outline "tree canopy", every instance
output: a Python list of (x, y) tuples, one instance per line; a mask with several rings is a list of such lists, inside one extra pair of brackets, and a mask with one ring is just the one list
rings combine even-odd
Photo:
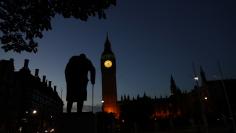
[(61, 15), (65, 18), (69, 18), (73, 17), (82, 21), (86, 21), (90, 16), (98, 16), (100, 20), (106, 18), (105, 10), (112, 5), (116, 6), (116, 0), (0, 0), (0, 39), (2, 46), (1, 46), (6, 52), (12, 50), (16, 52), (20, 52), (24, 51), (36, 53), (38, 44), (34, 39), (43, 37), (43, 31), (47, 31), (52, 29), (51, 23), (51, 19), (57, 14)]

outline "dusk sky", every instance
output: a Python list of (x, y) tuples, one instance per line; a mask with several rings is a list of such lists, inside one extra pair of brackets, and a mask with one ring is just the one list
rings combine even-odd
[[(192, 63), (194, 62), (198, 72), (200, 64), (205, 71), (208, 79), (214, 80), (221, 78), (217, 66), (217, 61), (221, 62), (225, 78), (236, 78), (236, 11), (235, 6), (236, 2), (232, 0), (145, 0), (117, 0), (117, 6), (112, 6), (106, 11), (107, 15), (107, 19), (100, 21), (97, 17), (91, 18), (86, 22), (74, 19), (65, 19), (60, 16), (56, 16), (53, 20), (52, 25), (52, 31), (44, 32), (44, 37), (38, 41), (39, 45), (39, 50), (36, 54), (23, 52), (20, 54), (12, 52), (6, 53), (0, 48), (0, 59), (7, 59), (14, 58), (15, 62), (15, 69), (18, 70), (22, 67), (25, 59), (30, 59), (29, 66), (33, 75), (35, 69), (40, 68), (40, 78), (43, 74), (47, 76), (47, 80), (51, 80), (53, 85), (58, 86), (58, 94), (63, 88), (63, 99), (65, 103), (66, 86), (64, 72), (65, 67), (70, 57), (84, 52), (92, 62), (96, 68), (95, 100), (95, 104), (100, 104), (102, 90), (101, 79), (100, 60), (104, 47), (107, 31), (109, 34), (109, 39), (111, 43), (113, 52), (115, 53), (117, 64), (117, 85), (118, 97), (124, 94), (128, 94), (131, 96), (143, 95), (144, 91), (148, 95), (153, 97), (166, 96), (170, 95), (170, 77), (172, 73), (178, 87), (182, 90), (191, 90), (194, 86)], [(91, 105), (91, 85), (89, 82), (88, 89), (88, 99), (85, 104)]]

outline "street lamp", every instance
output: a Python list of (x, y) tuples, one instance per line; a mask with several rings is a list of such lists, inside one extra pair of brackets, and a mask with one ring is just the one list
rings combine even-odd
[(27, 111), (25, 111), (25, 114), (29, 114), (29, 112)]
[(194, 78), (195, 81), (198, 81), (199, 79), (196, 75)]
[(51, 133), (55, 131), (55, 129), (53, 127), (50, 131)]
[(23, 128), (21, 125), (19, 128), (19, 132), (21, 133)]
[(32, 114), (36, 115), (34, 114), (37, 114), (37, 110), (33, 110), (32, 113)]
[(200, 101), (201, 115), (203, 123), (202, 122), (203, 126), (203, 129), (205, 133), (208, 133), (208, 125), (205, 113), (205, 109), (203, 103), (201, 95), (201, 91), (199, 85), (199, 81), (198, 83), (199, 78), (196, 73), (195, 67), (194, 63), (192, 64), (193, 70), (194, 78), (197, 89), (197, 92), (198, 98)]
[(102, 106), (102, 113), (104, 110), (104, 100), (101, 100)]

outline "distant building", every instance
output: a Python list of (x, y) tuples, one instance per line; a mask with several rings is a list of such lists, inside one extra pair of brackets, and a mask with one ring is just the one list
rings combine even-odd
[[(125, 96), (121, 96), (121, 101), (119, 101), (119, 102), (121, 117), (127, 114), (126, 110), (127, 111), (128, 110), (132, 113), (127, 116), (130, 116), (134, 115), (135, 120), (136, 119), (140, 119), (135, 116), (143, 116), (141, 115), (142, 113), (141, 112), (148, 112), (148, 116), (146, 113), (146, 115), (149, 119), (158, 120), (174, 118), (181, 117), (184, 115), (184, 108), (183, 104), (185, 99), (187, 98), (187, 94), (182, 92), (181, 91), (176, 85), (174, 80), (172, 76), (171, 75), (170, 85), (170, 89), (171, 95), (168, 97), (162, 97), (156, 98), (158, 97), (152, 98), (150, 97), (145, 94), (141, 97), (140, 96), (134, 97), (132, 99), (128, 96), (124, 95)], [(138, 115), (134, 113), (137, 112), (140, 111), (141, 114)], [(131, 112), (130, 110), (134, 110), (132, 111)]]
[(39, 69), (36, 69), (34, 75), (32, 75), (30, 70), (28, 67), (29, 60), (25, 59), (24, 66), (18, 71), (14, 71), (14, 63), (13, 59), (8, 60), (0, 60), (0, 104), (1, 108), (0, 113), (0, 118), (1, 122), (0, 122), (2, 130), (29, 130), (29, 132), (33, 132), (33, 130), (39, 131), (48, 129), (49, 127), (53, 127), (53, 123), (54, 123), (57, 116), (61, 114), (63, 110), (63, 102), (59, 96), (56, 90), (56, 86), (52, 87), (50, 80), (47, 84), (46, 77), (47, 76), (43, 76), (42, 82), (39, 76)]
[(159, 125), (159, 128), (166, 129), (181, 127), (193, 127), (198, 126), (203, 124), (205, 120), (208, 127), (221, 127), (227, 129), (227, 125), (231, 125), (232, 116), (235, 120), (236, 112), (236, 96), (235, 98), (236, 90), (236, 79), (209, 80), (208, 81), (202, 69), (201, 70), (201, 77), (199, 77), (202, 83), (198, 85), (200, 86), (195, 85), (191, 91), (187, 92), (182, 92), (176, 85), (174, 80), (172, 76), (170, 82), (170, 96), (166, 97), (153, 98), (149, 97), (145, 94), (141, 97), (139, 96), (131, 98), (126, 95), (121, 96), (121, 100), (118, 102), (120, 107), (120, 119), (124, 125), (130, 128), (134, 128), (134, 122), (140, 127), (153, 125), (147, 129), (154, 129), (155, 125)]

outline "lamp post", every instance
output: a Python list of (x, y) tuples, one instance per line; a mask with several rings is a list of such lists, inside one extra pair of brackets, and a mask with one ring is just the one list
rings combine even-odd
[(92, 112), (93, 114), (93, 110), (94, 106), (93, 108), (94, 104), (94, 85), (92, 85)]
[(32, 113), (34, 115), (38, 114), (37, 113), (37, 110), (33, 110)]
[(207, 119), (206, 120), (205, 110), (202, 99), (199, 85), (198, 80), (198, 78), (196, 77), (194, 77), (197, 89), (197, 94), (198, 92), (197, 96), (198, 94), (198, 98), (200, 101), (201, 115), (203, 123), (203, 131), (204, 133), (208, 133), (208, 128), (207, 130), (208, 126)]
[(192, 64), (194, 77), (195, 83), (197, 88), (197, 92), (198, 100), (200, 100), (201, 115), (203, 124), (203, 131), (204, 133), (208, 133), (208, 125), (205, 113), (205, 109), (203, 104), (203, 100), (201, 96), (201, 93), (199, 85), (199, 78), (196, 73), (194, 64)]
[(104, 110), (104, 105), (103, 107), (104, 101), (105, 100), (101, 100), (102, 106), (102, 113)]

